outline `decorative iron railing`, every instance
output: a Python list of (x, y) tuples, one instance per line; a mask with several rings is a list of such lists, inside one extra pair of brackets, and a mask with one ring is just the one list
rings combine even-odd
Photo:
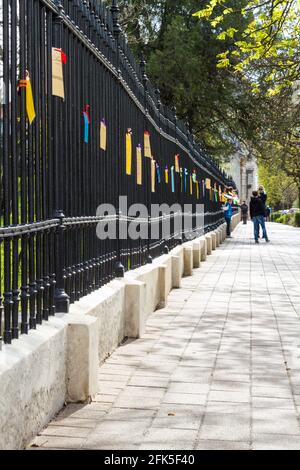
[[(181, 242), (185, 236), (184, 228), (178, 236), (175, 229), (176, 214), (170, 214), (171, 235), (167, 238), (135, 240), (118, 237), (121, 225), (131, 221), (119, 208), (119, 196), (127, 196), (129, 206), (139, 201), (149, 209), (152, 204), (192, 204), (191, 217), (196, 231), (195, 204), (203, 204), (205, 209), (205, 232), (214, 228), (224, 221), (218, 192), (227, 182), (227, 176), (195, 140), (185, 124), (160, 102), (159, 92), (148, 82), (144, 60), (137, 64), (118, 25), (118, 8), (115, 0), (108, 10), (100, 1), (0, 0), (0, 100), (0, 199), (1, 217), (0, 240), (0, 333), (7, 344), (45, 321), (57, 311), (68, 312), (69, 305), (128, 270), (142, 265)], [(108, 218), (97, 215), (98, 205), (108, 202), (115, 207), (116, 239), (99, 240), (96, 234), (97, 225), (108, 223)], [(160, 228), (167, 215), (163, 211), (156, 221)], [(151, 146), (151, 158), (145, 157), (149, 141)], [(150, 227), (152, 221), (150, 215), (143, 223)]]

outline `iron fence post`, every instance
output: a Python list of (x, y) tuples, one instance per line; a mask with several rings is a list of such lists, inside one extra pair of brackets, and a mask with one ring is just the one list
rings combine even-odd
[[(148, 214), (148, 230), (147, 247), (147, 251), (146, 262), (151, 265), (153, 261), (150, 251), (151, 229), (151, 217), (150, 213), (151, 209), (151, 181), (149, 184), (148, 157), (144, 159), (145, 163), (144, 167), (145, 169), (145, 176), (146, 202)], [(144, 108), (144, 132), (148, 130), (147, 120), (148, 114), (148, 109), (147, 102), (148, 92), (147, 88), (148, 84), (148, 78), (146, 72), (146, 62), (143, 55), (141, 58), (140, 65), (141, 72), (144, 91), (144, 104), (143, 102)]]
[(119, 23), (119, 14), (120, 12), (117, 0), (113, 0), (112, 3), (111, 10), (113, 25), (113, 32), (116, 44), (116, 53), (117, 75), (118, 73), (117, 91), (115, 99), (115, 114), (117, 134), (116, 170), (117, 179), (116, 177), (117, 196), (116, 205), (117, 219), (116, 224), (117, 222), (116, 253), (117, 257), (115, 269), (115, 274), (118, 279), (124, 277), (125, 269), (122, 263), (121, 258), (120, 228), (120, 219), (122, 215), (120, 209), (120, 201), (119, 203), (120, 194), (121, 168), (121, 140), (120, 109), (121, 74), (120, 63), (120, 46), (119, 41), (121, 30)]
[[(52, 148), (53, 150), (54, 176), (54, 204), (53, 217), (61, 221), (55, 233), (55, 268), (56, 280), (54, 298), (54, 303), (56, 312), (67, 313), (69, 312), (70, 299), (65, 290), (65, 286), (64, 271), (65, 267), (64, 262), (65, 258), (64, 241), (64, 231), (63, 220), (65, 216), (63, 209), (64, 202), (63, 193), (66, 176), (61, 153), (61, 145), (63, 137), (62, 128), (62, 110), (63, 102), (61, 98), (57, 96), (52, 96), (53, 104)], [(63, 7), (60, 0), (56, 0), (58, 12), (53, 21), (53, 47), (60, 49), (62, 48), (62, 21)]]

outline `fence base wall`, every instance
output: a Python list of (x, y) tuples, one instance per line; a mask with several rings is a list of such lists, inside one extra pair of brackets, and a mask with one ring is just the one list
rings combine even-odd
[(25, 447), (29, 440), (39, 432), (54, 416), (64, 405), (67, 393), (66, 378), (67, 348), (67, 323), (62, 319), (55, 317), (41, 327), (38, 326), (36, 331), (31, 330), (28, 336), (23, 335), (19, 340), (10, 345), (4, 345), (0, 357), (0, 449), (21, 449)]

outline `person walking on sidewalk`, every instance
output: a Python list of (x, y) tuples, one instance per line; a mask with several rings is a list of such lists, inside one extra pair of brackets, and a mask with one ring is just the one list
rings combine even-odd
[(243, 204), (240, 206), (241, 210), (241, 216), (243, 223), (243, 224), (247, 224), (248, 216), (248, 204), (247, 206), (246, 201), (243, 201)]
[(231, 221), (233, 214), (233, 209), (232, 207), (233, 201), (232, 199), (228, 199), (224, 207), (223, 206), (225, 220), (227, 225), (227, 237), (231, 238)]
[(258, 191), (253, 191), (253, 196), (250, 203), (250, 215), (254, 225), (254, 233), (255, 243), (259, 244), (259, 230), (261, 226), (263, 233), (263, 239), (264, 237), (267, 243), (269, 240), (267, 233), (265, 222), (265, 206), (262, 200), (260, 199)]

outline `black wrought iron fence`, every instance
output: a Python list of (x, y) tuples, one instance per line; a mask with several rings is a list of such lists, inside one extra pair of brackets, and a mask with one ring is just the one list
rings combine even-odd
[[(8, 343), (33, 329), (58, 311), (67, 312), (69, 305), (128, 270), (142, 265), (181, 242), (185, 235), (184, 229), (178, 231), (176, 220), (183, 217), (181, 211), (168, 214), (163, 209), (155, 219), (161, 231), (164, 220), (170, 219), (170, 236), (144, 239), (121, 238), (120, 230), (135, 218), (120, 210), (119, 196), (127, 196), (128, 206), (138, 202), (150, 209), (151, 204), (192, 204), (189, 216), (193, 221), (193, 229), (197, 230), (195, 204), (203, 203), (205, 208), (205, 231), (213, 229), (223, 221), (219, 192), (226, 182), (226, 175), (195, 141), (185, 124), (179, 121), (174, 113), (161, 104), (159, 94), (147, 80), (145, 63), (137, 64), (119, 27), (117, 2), (113, 0), (110, 10), (99, 1), (0, 0), (0, 94), (0, 158), (1, 180), (0, 197), (1, 217), (0, 240), (0, 336)], [(101, 241), (96, 233), (108, 224), (108, 220), (116, 222), (116, 236)], [(97, 207), (108, 202), (117, 210), (111, 215), (97, 213)], [(139, 221), (140, 230), (151, 227), (152, 218), (148, 215)]]

